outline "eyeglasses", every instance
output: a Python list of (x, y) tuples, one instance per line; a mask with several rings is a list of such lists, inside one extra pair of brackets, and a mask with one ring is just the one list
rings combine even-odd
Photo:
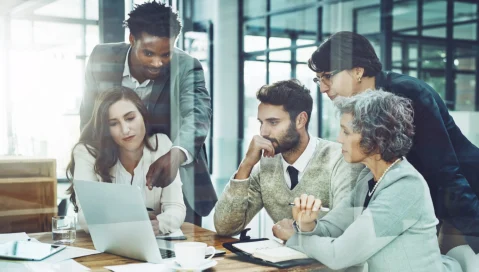
[(341, 71), (339, 70), (333, 70), (327, 74), (323, 73), (324, 74), (319, 77), (314, 77), (313, 80), (318, 86), (320, 86), (320, 82), (322, 82), (326, 85), (330, 86), (332, 84), (332, 80), (333, 76), (339, 73)]

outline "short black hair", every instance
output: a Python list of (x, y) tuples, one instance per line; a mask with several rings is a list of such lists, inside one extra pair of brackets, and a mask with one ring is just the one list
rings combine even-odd
[(364, 68), (364, 72), (363, 76), (368, 77), (372, 77), (382, 70), (382, 65), (371, 44), (364, 36), (353, 32), (343, 31), (334, 34), (322, 43), (312, 55), (308, 61), (308, 65), (310, 69), (318, 73), (323, 72), (328, 72), (336, 70), (349, 70), (358, 67)]
[(306, 124), (306, 128), (307, 130), (311, 116), (313, 101), (309, 89), (302, 85), (300, 81), (295, 79), (291, 79), (289, 80), (279, 81), (269, 85), (262, 86), (257, 92), (256, 96), (259, 101), (266, 104), (279, 105), (283, 106), (284, 108), (289, 114), (292, 121), (303, 111), (307, 113), (308, 117)]
[(145, 32), (150, 35), (161, 37), (176, 38), (180, 33), (182, 26), (177, 13), (170, 7), (164, 4), (154, 1), (138, 5), (128, 14), (129, 18), (124, 21), (124, 26), (129, 28), (132, 35), (137, 39)]

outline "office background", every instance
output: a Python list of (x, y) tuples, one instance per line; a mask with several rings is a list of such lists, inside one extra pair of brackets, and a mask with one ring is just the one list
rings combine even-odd
[[(207, 142), (210, 170), (219, 195), (241, 160), (253, 135), (259, 134), (259, 124), (256, 118), (257, 104), (255, 93), (262, 85), (284, 79), (297, 78), (311, 89), (314, 103), (309, 130), (310, 135), (335, 140), (338, 130), (337, 117), (329, 99), (321, 94), (313, 82), (314, 73), (308, 69), (306, 62), (319, 43), (333, 33), (342, 30), (354, 31), (364, 35), (372, 41), (385, 69), (399, 72), (420, 78), (432, 86), (445, 101), (459, 127), (472, 142), (479, 146), (479, 127), (473, 122), (479, 119), (479, 73), (477, 66), (479, 62), (478, 25), (479, 4), (473, 0), (242, 0), (161, 0), (177, 9), (183, 21), (183, 30), (176, 45), (200, 60), (205, 71), (206, 83), (212, 97), (213, 111), (212, 127)], [(70, 150), (79, 136), (79, 108), (81, 100), (85, 65), (92, 49), (97, 43), (127, 41), (128, 33), (122, 26), (122, 22), (135, 4), (142, 4), (144, 0), (1, 0), (0, 6), (0, 155), (20, 155), (55, 158), (57, 162), (58, 199), (66, 198), (65, 168), (70, 158)], [(252, 236), (268, 236), (272, 222), (264, 211), (251, 222)], [(211, 214), (204, 222), (204, 227), (214, 229)]]

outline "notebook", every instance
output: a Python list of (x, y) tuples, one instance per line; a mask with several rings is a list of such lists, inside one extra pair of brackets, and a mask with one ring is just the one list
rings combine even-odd
[(236, 243), (231, 245), (237, 249), (252, 255), (253, 257), (261, 259), (270, 262), (275, 263), (292, 260), (303, 259), (308, 259), (309, 257), (305, 254), (299, 251), (290, 248), (276, 241), (272, 240), (261, 240), (263, 241), (258, 241), (246, 243)]

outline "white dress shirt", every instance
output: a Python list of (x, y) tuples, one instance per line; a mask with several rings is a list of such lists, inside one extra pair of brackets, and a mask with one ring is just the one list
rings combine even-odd
[(293, 166), (299, 172), (298, 175), (298, 185), (301, 180), (305, 170), (314, 154), (316, 147), (317, 143), (316, 139), (312, 140), (311, 141), (311, 136), (308, 143), (308, 144), (306, 148), (297, 160), (291, 165), (284, 160), (283, 156), (280, 157), (282, 161), (284, 178), (288, 187), (291, 189), (291, 181), (290, 176), (287, 170), (288, 166)]
[[(154, 80), (147, 79), (140, 84), (138, 80), (131, 74), (129, 67), (129, 58), (131, 47), (128, 51), (125, 62), (124, 67), (122, 82), (122, 86), (129, 88), (135, 91), (145, 104), (148, 100), (152, 91)], [(183, 151), (186, 157), (186, 161), (181, 165), (187, 165), (193, 161), (193, 156), (185, 149), (179, 146), (174, 146), (171, 148), (177, 148)]]
[[(157, 144), (155, 139), (158, 138), (158, 150), (152, 151), (144, 146), (142, 158), (134, 170), (134, 177), (127, 171), (119, 160), (110, 170), (110, 174), (112, 177), (112, 183), (125, 184), (140, 187), (146, 208), (152, 208), (157, 216), (159, 223), (159, 228), (161, 233), (169, 233), (178, 229), (184, 221), (186, 213), (186, 208), (183, 200), (182, 185), (179, 172), (177, 174), (175, 180), (168, 186), (164, 188), (155, 187), (150, 191), (146, 185), (146, 175), (149, 169), (150, 165), (163, 155), (169, 151), (172, 144), (168, 137), (164, 134), (155, 134), (148, 139), (154, 148)], [(78, 144), (73, 151), (75, 166), (73, 180), (101, 181), (101, 177), (96, 174), (94, 170), (95, 158), (91, 155), (83, 144)], [(80, 204), (77, 198), (77, 203), (79, 207), (78, 218), (79, 223), (84, 230), (88, 232), (88, 228), (86, 224)]]
[[(300, 183), (305, 170), (313, 156), (316, 148), (317, 142), (316, 138), (312, 141), (310, 136), (308, 144), (306, 148), (300, 156), (295, 162), (292, 166), (298, 170), (298, 185)], [(281, 159), (282, 161), (284, 178), (287, 185), (291, 190), (291, 180), (287, 168), (287, 167), (291, 165), (287, 163), (281, 155)], [(237, 182), (247, 181), (249, 179), (234, 179), (237, 173), (236, 171), (231, 178), (232, 181)]]
[(147, 79), (143, 82), (140, 84), (138, 80), (132, 75), (131, 75), (129, 67), (129, 57), (131, 49), (131, 46), (127, 54), (125, 62), (124, 67), (122, 82), (122, 86), (129, 88), (135, 91), (140, 97), (144, 102), (147, 101), (152, 91), (153, 83), (154, 85), (154, 80)]

